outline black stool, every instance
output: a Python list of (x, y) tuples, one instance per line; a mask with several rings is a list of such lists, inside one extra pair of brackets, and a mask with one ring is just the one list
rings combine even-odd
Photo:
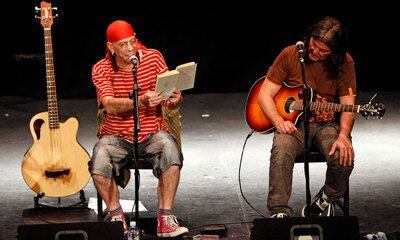
[[(97, 193), (97, 201), (98, 217), (98, 221), (103, 221), (104, 216), (103, 211), (102, 204), (102, 200), (103, 200), (98, 192)], [(139, 170), (143, 169), (152, 170), (152, 163), (149, 161), (144, 161), (144, 159), (139, 159), (138, 162), (138, 166)], [(134, 172), (135, 166), (133, 161), (132, 161), (130, 161), (129, 165), (129, 169), (133, 169)]]

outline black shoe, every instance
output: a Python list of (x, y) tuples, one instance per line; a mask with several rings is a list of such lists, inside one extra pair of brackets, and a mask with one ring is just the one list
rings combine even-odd
[(334, 216), (335, 208), (334, 202), (329, 201), (329, 200), (326, 196), (323, 196), (323, 187), (319, 192), (314, 198), (308, 208), (306, 207), (308, 206), (304, 205), (301, 211), (301, 215), (304, 217), (327, 216), (325, 217)]

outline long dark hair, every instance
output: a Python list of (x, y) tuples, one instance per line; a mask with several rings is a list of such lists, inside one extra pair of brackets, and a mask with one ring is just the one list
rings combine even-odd
[[(336, 19), (332, 17), (324, 17), (308, 28), (305, 38), (307, 52), (311, 36), (315, 39), (323, 42), (330, 48), (332, 52), (324, 61), (324, 66), (330, 76), (335, 79), (339, 77), (343, 74), (343, 66), (346, 59), (347, 47), (347, 31), (340, 22)], [(306, 60), (310, 61), (308, 60), (308, 51), (306, 55)]]

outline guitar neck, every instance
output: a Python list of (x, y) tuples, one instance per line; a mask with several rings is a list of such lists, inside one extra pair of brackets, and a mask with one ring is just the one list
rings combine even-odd
[(47, 90), (47, 97), (49, 117), (49, 128), (54, 129), (59, 128), (59, 119), (57, 99), (56, 89), (55, 76), (54, 67), (53, 54), (52, 39), (51, 32), (51, 28), (44, 28), (45, 55), (46, 67)]
[[(317, 102), (310, 102), (310, 110), (313, 111), (323, 111), (344, 112), (350, 112), (359, 113), (361, 105), (346, 105), (335, 103), (327, 102), (329, 103)], [(291, 110), (295, 110), (299, 111), (303, 110), (303, 102), (293, 102), (290, 107)]]

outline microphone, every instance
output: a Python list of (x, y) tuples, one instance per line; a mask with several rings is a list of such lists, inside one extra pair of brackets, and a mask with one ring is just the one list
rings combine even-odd
[(296, 46), (300, 54), (301, 52), (301, 55), (304, 51), (304, 43), (302, 41), (298, 41), (296, 44)]
[(136, 66), (139, 62), (139, 58), (135, 55), (131, 55), (133, 56), (129, 57), (129, 62), (130, 62), (134, 65)]

